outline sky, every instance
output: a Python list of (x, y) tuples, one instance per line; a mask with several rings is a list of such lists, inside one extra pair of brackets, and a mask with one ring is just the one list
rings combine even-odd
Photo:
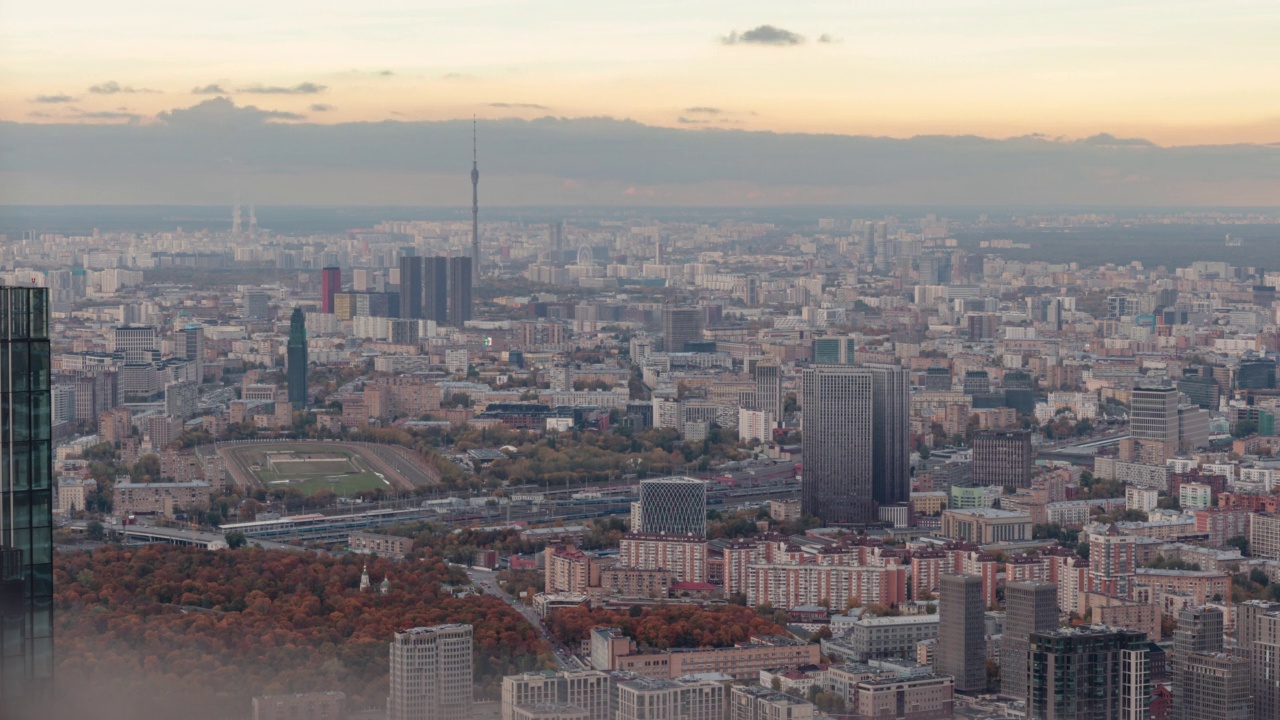
[(1079, 139), (1103, 132), (1170, 145), (1268, 143), (1280, 140), (1280, 95), (1273, 86), (1280, 69), (1280, 3), (1263, 0), (914, 0), (902, 4), (878, 1), (642, 0), (617, 4), (595, 0), (361, 0), (221, 0), (215, 4), (146, 0), (0, 0), (0, 119), (26, 123), (148, 123), (159, 113), (220, 96), (280, 113), (275, 122), (333, 123), (464, 118), (611, 117), (660, 126), (902, 137), (935, 134), (1011, 137), (1034, 133)]
[(261, 204), (467, 205), (472, 118), (479, 127), (483, 203), (588, 205), (929, 204), (1273, 205), (1280, 194), (1280, 41), (1280, 4), (1270, 0), (936, 0), (886, 1), (638, 0), (621, 4), (588, 0), (270, 0), (170, 1), (0, 0), (0, 204), (222, 204), (238, 193)]

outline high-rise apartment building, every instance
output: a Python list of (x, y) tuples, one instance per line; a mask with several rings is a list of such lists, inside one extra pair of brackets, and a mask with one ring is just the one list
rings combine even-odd
[(400, 317), (408, 319), (420, 319), (424, 318), (423, 307), (424, 292), (423, 281), (423, 258), (412, 255), (399, 257)]
[(197, 385), (190, 381), (167, 383), (165, 389), (165, 415), (173, 418), (186, 419), (197, 413), (199, 396)]
[(1130, 598), (1136, 581), (1136, 536), (1121, 533), (1113, 524), (1089, 526), (1087, 534), (1090, 554), (1088, 576), (1089, 591), (1120, 598)]
[(707, 484), (702, 480), (686, 477), (669, 477), (640, 481), (639, 505), (642, 528), (632, 528), (632, 532), (643, 532), (647, 534), (663, 534), (704, 538), (707, 531)]
[(1035, 720), (1146, 720), (1150, 695), (1149, 661), (1147, 635), (1137, 631), (1091, 626), (1030, 635), (1030, 680), (1027, 716)]
[(1224, 616), (1220, 609), (1213, 607), (1183, 608), (1179, 615), (1171, 661), (1173, 673), (1173, 720), (1251, 720), (1253, 708), (1250, 663), (1246, 657), (1224, 653)]
[(909, 377), (898, 367), (820, 366), (803, 371), (802, 384), (804, 482), (802, 488), (802, 512), (816, 516), (830, 524), (874, 524), (878, 519), (877, 506), (906, 502), (909, 494)]
[(473, 278), (472, 259), (468, 257), (454, 257), (448, 259), (448, 323), (457, 327), (461, 327), (472, 318), (473, 308), (472, 286)]
[(1238, 651), (1250, 659), (1252, 683), (1251, 687), (1253, 714), (1255, 720), (1280, 717), (1280, 603), (1255, 600), (1235, 605), (1236, 638)]
[(388, 699), (388, 720), (456, 720), (470, 716), (473, 697), (473, 679), (472, 626), (463, 623), (414, 628), (396, 633), (390, 645), (390, 693)]
[(324, 267), (321, 271), (321, 313), (332, 314), (334, 310), (334, 295), (341, 291), (341, 269), (337, 267)]
[(1006, 622), (1000, 648), (1001, 682), (1000, 695), (1026, 701), (1030, 679), (1030, 667), (1028, 662), (1030, 650), (1030, 636), (1034, 633), (1050, 632), (1058, 627), (1057, 585), (1045, 582), (1010, 582), (1006, 584), (1005, 595)]
[(677, 352), (684, 352), (687, 343), (697, 341), (702, 339), (704, 313), (701, 308), (691, 307), (668, 307), (663, 309), (663, 328), (664, 348), (668, 353)]
[(304, 409), (307, 405), (307, 386), (308, 354), (305, 316), (301, 308), (295, 308), (291, 314), (289, 338), (287, 348), (287, 373), (288, 399), (295, 409)]
[(47, 288), (0, 287), (0, 357), (9, 358), (0, 365), (0, 399), (9, 414), (0, 430), (0, 452), (7, 461), (0, 463), (0, 717), (46, 717), (52, 697), (53, 657), (53, 573), (52, 518), (53, 496), (50, 408), (50, 354)]
[(778, 423), (783, 419), (782, 414), (783, 403), (781, 382), (782, 376), (781, 367), (775, 362), (753, 357), (750, 367), (751, 374), (755, 387), (749, 409), (763, 411), (769, 414)]
[(973, 455), (972, 468), (975, 484), (979, 486), (999, 486), (1016, 489), (1030, 486), (1033, 457), (1030, 431), (1001, 429), (983, 431), (976, 434), (972, 443)]
[(176, 331), (176, 352), (178, 356), (189, 361), (194, 364), (193, 379), (198, 386), (204, 382), (204, 367), (205, 345), (204, 328), (198, 325), (188, 325)]
[(955, 677), (955, 691), (969, 694), (985, 692), (987, 685), (986, 673), (985, 610), (982, 591), (982, 578), (974, 576), (949, 574), (941, 576), (939, 592), (939, 633), (935, 668), (938, 673)]

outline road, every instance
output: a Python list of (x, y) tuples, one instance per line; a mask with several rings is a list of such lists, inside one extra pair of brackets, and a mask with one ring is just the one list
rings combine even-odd
[(504, 600), (531, 624), (552, 649), (559, 670), (585, 670), (589, 668), (566, 647), (551, 636), (534, 610), (505, 592), (498, 583), (493, 572), (468, 568), (467, 573), (473, 584), (481, 588), (484, 592)]

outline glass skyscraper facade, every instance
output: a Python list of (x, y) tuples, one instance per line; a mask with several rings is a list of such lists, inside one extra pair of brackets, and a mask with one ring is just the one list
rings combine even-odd
[(50, 346), (48, 336), (48, 296), (45, 288), (0, 287), (0, 717), (23, 717), (46, 709), (51, 699), (53, 664), (52, 593), (52, 480), (50, 362)]

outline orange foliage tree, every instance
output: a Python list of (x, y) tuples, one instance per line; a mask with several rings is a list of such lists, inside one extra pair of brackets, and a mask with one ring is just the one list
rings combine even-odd
[[(353, 556), (247, 549), (217, 552), (160, 545), (133, 548), (105, 547), (91, 551), (58, 553), (55, 566), (56, 682), (65, 701), (110, 708), (124, 716), (182, 717), (191, 720), (248, 716), (251, 697), (270, 694), (339, 690), (347, 693), (350, 708), (381, 707), (388, 691), (389, 643), (395, 630), (442, 623), (471, 623), (474, 628), (476, 682), (482, 694), (492, 694), (502, 675), (545, 666), (549, 651), (533, 627), (500, 599), (489, 596), (454, 597), (441, 589), (442, 583), (465, 581), (465, 576), (436, 559), (402, 562)], [(359, 592), (361, 570), (367, 560), (375, 591)], [(384, 596), (375, 589), (389, 575), (390, 591)]]

